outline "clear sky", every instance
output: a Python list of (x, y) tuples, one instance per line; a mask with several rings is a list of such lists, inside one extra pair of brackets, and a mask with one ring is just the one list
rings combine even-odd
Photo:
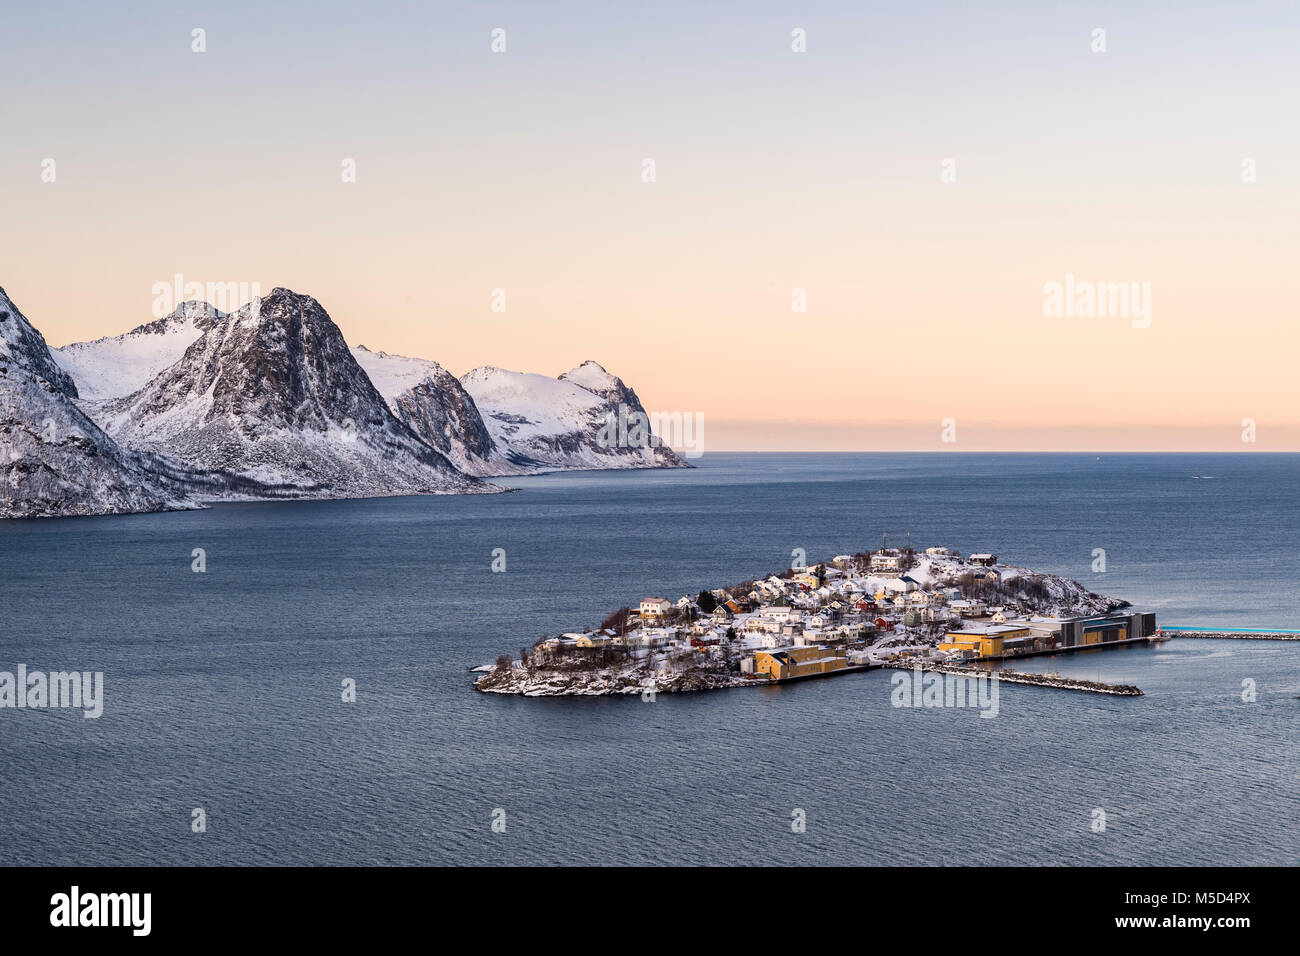
[[(708, 449), (1111, 449), (1300, 450), (1298, 332), (1300, 16), (1296, 3), (384, 3), (223, 3), (7, 4), (0, 36), (0, 283), (53, 345), (120, 332), (148, 320), (158, 281), (261, 283), (315, 295), (354, 344), (436, 359), (458, 375), (482, 363), (554, 375), (592, 357), (635, 386), (649, 409), (703, 414)], [(1138, 317), (1046, 317), (1044, 285), (1077, 281), (1150, 283), (1149, 326)], [(505, 28), (506, 53), (492, 53), (492, 29)], [(806, 30), (807, 53), (791, 51), (793, 29)], [(206, 53), (191, 52), (193, 29), (206, 30)], [(1255, 420), (1257, 443), (1241, 442), (1245, 418)], [(343, 160), (356, 160), (356, 183), (342, 182)], [(505, 289), (506, 312), (491, 311), (493, 289)], [(954, 420), (956, 443), (941, 442), (943, 420)], [(792, 311), (793, 289), (805, 290), (806, 312)], [(42, 182), (43, 160), (55, 160), (55, 182)], [(1105, 52), (1093, 52), (1095, 28), (1105, 29)], [(656, 182), (643, 182), (644, 159), (654, 160)]]

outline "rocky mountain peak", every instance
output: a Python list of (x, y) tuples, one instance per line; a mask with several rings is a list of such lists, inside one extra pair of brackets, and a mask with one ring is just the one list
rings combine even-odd
[(233, 471), (274, 483), (297, 486), (314, 496), (335, 496), (485, 490), (483, 486), (456, 471), (442, 454), (421, 440), (391, 410), (351, 351), (334, 321), (315, 298), (278, 287), (214, 325), (184, 351), (184, 355), (135, 392), (105, 405), (102, 416), (109, 433), (128, 446), (172, 455), (195, 467)]
[(631, 409), (643, 411), (639, 399), (633, 390), (627, 387), (621, 379), (611, 374), (601, 365), (593, 360), (586, 360), (578, 366), (560, 375), (558, 380), (571, 382), (615, 404), (626, 404)]
[(77, 390), (68, 374), (56, 364), (42, 335), (34, 328), (0, 288), (0, 518), (148, 511), (190, 506), (187, 476), (174, 474), (166, 462), (124, 450), (87, 417), (73, 400)]
[[(137, 327), (125, 335), (162, 335), (188, 329), (205, 332), (223, 319), (226, 316), (209, 303), (199, 300), (187, 300), (179, 305), (167, 315)], [(117, 336), (119, 340), (125, 336)]]
[(0, 367), (21, 368), (40, 380), (48, 383), (49, 387), (71, 398), (78, 397), (77, 388), (72, 378), (53, 360), (48, 346), (41, 333), (34, 328), (17, 308), (4, 290), (0, 287)]

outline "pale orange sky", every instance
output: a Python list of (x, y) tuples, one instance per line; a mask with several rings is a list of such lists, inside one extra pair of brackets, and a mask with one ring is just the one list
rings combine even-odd
[[(6, 26), (10, 89), (0, 161), (0, 282), (52, 345), (117, 333), (149, 320), (153, 283), (172, 279), (283, 285), (321, 300), (351, 343), (435, 359), (458, 375), (482, 363), (555, 375), (591, 357), (625, 379), (652, 410), (702, 413), (708, 449), (1300, 450), (1296, 271), (1299, 147), (1290, 115), (1298, 78), (1285, 33), (1261, 13), (1228, 19), (1194, 6), (1172, 23), (1155, 8), (1106, 12), (1109, 51), (1089, 52), (1090, 22), (1030, 6), (976, 17), (957, 8), (925, 20), (846, 8), (807, 17), (808, 53), (789, 51), (790, 12), (775, 8), (682, 29), (679, 9), (633, 22), (582, 4), (549, 13), (504, 3), (486, 21), (469, 10), (444, 12), (436, 30), (405, 32), (326, 9), (306, 30), (276, 30), (275, 13), (207, 7), (208, 53), (189, 52), (190, 16), (116, 14), (69, 36), (56, 16), (29, 10)], [(1150, 282), (1151, 326), (1135, 329), (1127, 318), (1045, 318), (1043, 286), (1070, 273), (1080, 280)], [(489, 53), (487, 31), (500, 20), (509, 28), (509, 52)], [(956, 420), (957, 443), (940, 443), (940, 421)], [(340, 163), (355, 157), (358, 182), (341, 182)], [(791, 312), (792, 289), (806, 289), (807, 313)], [(1255, 419), (1258, 442), (1242, 443), (1242, 419)], [(490, 311), (492, 289), (506, 290), (506, 313)], [(45, 157), (57, 160), (57, 182), (40, 181)], [(641, 182), (643, 158), (656, 160), (657, 182)], [(941, 182), (941, 162), (956, 159), (956, 183)], [(1240, 180), (1245, 157), (1256, 161), (1257, 182)]]

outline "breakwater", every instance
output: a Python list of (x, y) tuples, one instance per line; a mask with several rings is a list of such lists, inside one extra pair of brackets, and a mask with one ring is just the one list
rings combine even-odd
[(1218, 639), (1255, 640), (1277, 640), (1300, 641), (1300, 632), (1295, 631), (1239, 630), (1215, 629), (1194, 629), (1162, 628), (1161, 633), (1166, 637)]
[(909, 670), (919, 667), (922, 671), (974, 678), (995, 677), (1001, 682), (1022, 684), (1119, 696), (1143, 696), (1142, 690), (1134, 685), (1111, 684), (1103, 682), (1049, 675), (931, 663), (913, 662), (893, 662), (883, 665), (891, 669)]

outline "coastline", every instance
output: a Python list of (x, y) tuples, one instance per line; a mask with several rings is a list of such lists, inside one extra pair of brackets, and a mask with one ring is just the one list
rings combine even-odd
[[(879, 550), (844, 554), (818, 564), (794, 566), (779, 573), (671, 601), (653, 596), (610, 613), (600, 628), (541, 638), (515, 658), (503, 653), (495, 663), (475, 666), (473, 686), (479, 692), (523, 696), (640, 696), (780, 684), (884, 667), (948, 667), (947, 673), (980, 676), (966, 664), (1144, 643), (1157, 639), (1154, 614), (1124, 611), (1130, 603), (1091, 592), (1077, 581), (1001, 562), (990, 553), (972, 553), (967, 559), (941, 546), (920, 552), (886, 546)], [(1142, 691), (1008, 673), (1007, 681), (1133, 696)]]

